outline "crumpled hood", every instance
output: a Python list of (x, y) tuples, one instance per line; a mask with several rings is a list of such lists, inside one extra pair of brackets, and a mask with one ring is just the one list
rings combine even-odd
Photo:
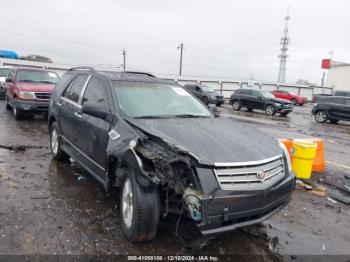
[(17, 86), (23, 91), (36, 92), (47, 92), (51, 93), (55, 87), (55, 84), (43, 83), (25, 82), (17, 82)]
[(233, 119), (223, 118), (173, 118), (171, 119), (126, 119), (131, 123), (146, 133), (158, 137), (171, 146), (177, 147), (186, 151), (198, 159), (201, 164), (209, 165), (213, 166), (216, 163), (224, 163), (241, 162), (262, 160), (280, 155), (282, 151), (278, 144), (277, 140), (269, 137), (251, 128), (245, 127)]

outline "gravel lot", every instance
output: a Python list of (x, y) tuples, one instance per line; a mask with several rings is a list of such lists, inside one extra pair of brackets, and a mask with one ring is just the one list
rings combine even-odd
[[(8, 146), (15, 145), (29, 146), (23, 151), (17, 151), (0, 148), (0, 255), (50, 255), (54, 254), (97, 255), (117, 254), (148, 255), (160, 254), (165, 255), (196, 254), (205, 255), (244, 255), (248, 254), (258, 260), (281, 260), (285, 255), (294, 259), (304, 255), (342, 255), (350, 257), (350, 229), (349, 224), (350, 210), (349, 206), (338, 202), (334, 203), (325, 196), (319, 196), (303, 189), (297, 189), (289, 206), (267, 221), (262, 225), (234, 232), (229, 235), (212, 240), (200, 251), (184, 250), (174, 235), (174, 222), (169, 219), (162, 222), (156, 240), (141, 244), (132, 244), (125, 240), (121, 232), (116, 193), (108, 196), (96, 181), (77, 166), (69, 163), (58, 163), (51, 160), (46, 120), (36, 116), (30, 116), (22, 121), (15, 121), (11, 112), (6, 111), (4, 102), (0, 100), (0, 144)], [(345, 122), (337, 124), (319, 124), (314, 121), (310, 105), (295, 108), (294, 112), (286, 117), (267, 117), (263, 113), (233, 112), (229, 105), (224, 105), (220, 110), (222, 117), (232, 117), (242, 122), (249, 127), (258, 129), (271, 136), (278, 138), (320, 137), (325, 138), (327, 166), (325, 174), (314, 174), (314, 181), (323, 180), (319, 184), (327, 188), (327, 194), (337, 187), (342, 188), (344, 174), (350, 174), (350, 124)]]

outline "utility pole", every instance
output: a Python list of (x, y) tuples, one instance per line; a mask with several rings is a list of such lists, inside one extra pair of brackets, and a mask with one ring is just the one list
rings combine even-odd
[(183, 43), (181, 43), (179, 47), (178, 45), (178, 49), (180, 49), (180, 64), (179, 75), (183, 74), (182, 73), (182, 63), (183, 49)]
[(289, 13), (289, 8), (288, 6), (287, 13), (287, 14), (284, 19), (285, 19), (285, 26), (283, 31), (283, 35), (281, 39), (280, 46), (281, 44), (281, 52), (279, 56), (277, 57), (280, 59), (280, 63), (279, 68), (278, 78), (277, 82), (280, 83), (285, 83), (286, 69), (286, 61), (288, 56), (287, 53), (289, 41), (288, 32), (288, 22), (290, 18)]
[(125, 72), (126, 68), (126, 51), (127, 50), (123, 49), (123, 69)]

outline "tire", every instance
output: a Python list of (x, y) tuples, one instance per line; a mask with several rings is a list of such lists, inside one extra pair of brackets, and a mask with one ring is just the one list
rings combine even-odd
[(293, 98), (292, 100), (291, 98), (291, 102), (295, 105), (298, 105), (297, 100)]
[(266, 115), (271, 116), (272, 116), (276, 113), (275, 108), (273, 105), (267, 105), (265, 109), (265, 111)]
[(141, 186), (137, 180), (146, 180), (146, 178), (141, 175), (136, 179), (136, 174), (132, 169), (128, 169), (123, 179), (120, 194), (120, 214), (123, 233), (128, 240), (132, 242), (145, 242), (153, 239), (156, 235), (159, 223), (161, 206), (160, 203), (160, 198), (158, 189), (154, 184), (150, 183), (146, 186)]
[(331, 123), (335, 124), (339, 122), (339, 120), (335, 119), (329, 119)]
[(205, 96), (201, 98), (201, 101), (206, 105), (210, 104), (209, 103), (209, 101), (208, 97)]
[(320, 123), (323, 123), (327, 121), (328, 117), (327, 112), (323, 110), (320, 110), (316, 112), (315, 115), (315, 120)]
[(251, 108), (247, 108), (248, 113), (249, 112), (253, 112), (253, 109)]
[(16, 99), (14, 99), (12, 109), (15, 120), (21, 120), (23, 117), (23, 111), (19, 108), (18, 108)]
[(240, 111), (241, 109), (241, 102), (239, 100), (235, 100), (234, 102), (233, 100), (232, 107), (234, 111)]
[(285, 117), (289, 114), (287, 113), (284, 113), (280, 114), (280, 116)]
[(5, 96), (4, 100), (5, 98), (6, 109), (9, 110), (11, 109), (11, 107), (8, 102), (8, 99), (6, 94), (6, 92), (4, 96)]
[(63, 150), (62, 152), (60, 140), (58, 134), (58, 128), (56, 122), (53, 122), (50, 127), (50, 147), (52, 155), (54, 160), (61, 161), (68, 160), (69, 158), (69, 157)]
[(223, 104), (221, 103), (216, 103), (216, 106), (219, 107)]

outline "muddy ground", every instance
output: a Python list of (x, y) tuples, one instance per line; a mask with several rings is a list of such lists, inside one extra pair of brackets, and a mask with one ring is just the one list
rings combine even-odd
[[(171, 219), (162, 222), (156, 240), (148, 243), (132, 244), (125, 240), (121, 232), (116, 193), (108, 197), (101, 186), (91, 177), (78, 167), (69, 163), (59, 163), (51, 160), (46, 120), (40, 117), (30, 116), (24, 120), (16, 122), (11, 113), (5, 109), (4, 101), (0, 101), (0, 145), (20, 145), (31, 146), (24, 151), (9, 150), (0, 148), (0, 255), (65, 255), (69, 254), (82, 255), (105, 255), (109, 254), (156, 255), (206, 254), (215, 255), (250, 255), (256, 260), (264, 261), (288, 259), (305, 259), (304, 255), (329, 255), (332, 261), (335, 255), (342, 255), (350, 257), (350, 206), (338, 202), (334, 203), (325, 196), (320, 196), (303, 189), (296, 190), (289, 206), (260, 226), (237, 231), (225, 236), (214, 239), (200, 251), (185, 250), (174, 235), (175, 228)], [(314, 174), (314, 181), (323, 181), (318, 184), (326, 187), (328, 195), (330, 191), (341, 191), (343, 184), (342, 179), (345, 174), (350, 174), (350, 124), (345, 122), (337, 124), (317, 124), (310, 113), (311, 106), (296, 107), (293, 113), (286, 117), (267, 117), (262, 113), (234, 112), (227, 104), (220, 109), (222, 117), (234, 117), (249, 127), (258, 129), (276, 138), (319, 137), (325, 138), (327, 165), (325, 174)]]

